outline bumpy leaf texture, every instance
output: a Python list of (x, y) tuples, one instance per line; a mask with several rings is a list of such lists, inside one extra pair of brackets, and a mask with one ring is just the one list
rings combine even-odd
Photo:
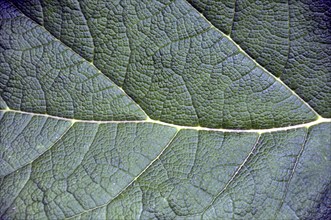
[(331, 211), (331, 118), (331, 45), (330, 29), (331, 5), (329, 1), (303, 0), (299, 1), (203, 0), (100, 0), (96, 1), (76, 0), (51, 1), (47, 0), (0, 0), (0, 219), (330, 219)]

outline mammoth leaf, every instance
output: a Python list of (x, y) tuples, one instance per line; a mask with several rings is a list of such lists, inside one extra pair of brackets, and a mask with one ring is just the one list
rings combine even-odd
[(88, 1), (0, 0), (0, 219), (327, 219), (331, 214), (330, 202), (331, 190), (331, 130), (330, 43), (330, 17), (331, 5), (326, 1), (233, 1), (160, 0)]

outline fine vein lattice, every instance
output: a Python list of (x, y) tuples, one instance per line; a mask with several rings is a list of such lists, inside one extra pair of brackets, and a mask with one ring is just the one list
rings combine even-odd
[(135, 1), (80, 1), (0, 0), (0, 219), (326, 219), (331, 213), (329, 205), (331, 178), (331, 151), (330, 86), (329, 43), (328, 24), (330, 5), (324, 2), (304, 1), (289, 2), (259, 1), (197, 1), (193, 0)]

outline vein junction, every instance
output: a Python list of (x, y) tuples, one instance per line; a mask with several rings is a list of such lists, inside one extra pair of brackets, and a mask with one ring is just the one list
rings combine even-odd
[(94, 123), (99, 124), (118, 123), (116, 124), (123, 123), (153, 123), (176, 128), (177, 130), (188, 129), (193, 130), (216, 131), (222, 132), (245, 133), (267, 133), (280, 131), (284, 131), (292, 129), (304, 128), (308, 128), (315, 125), (323, 123), (331, 123), (331, 119), (325, 118), (319, 116), (317, 120), (307, 123), (306, 123), (284, 127), (264, 129), (236, 129), (214, 128), (210, 128), (198, 126), (189, 126), (177, 125), (156, 120), (152, 119), (147, 116), (145, 120), (111, 121), (84, 120), (78, 119), (73, 119), (50, 115), (46, 114), (27, 112), (5, 108), (7, 109), (0, 110), (0, 112), (7, 113), (12, 113), (29, 115), (33, 116), (46, 117), (55, 119), (59, 120), (70, 121), (72, 124), (77, 123)]

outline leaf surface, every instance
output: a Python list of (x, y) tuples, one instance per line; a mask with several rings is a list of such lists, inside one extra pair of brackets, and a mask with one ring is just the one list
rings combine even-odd
[[(63, 1), (14, 1), (0, 0), (0, 80), (0, 216), (4, 219), (245, 219), (322, 219), (331, 214), (329, 203), (331, 181), (330, 110), (327, 105), (330, 95), (329, 85), (325, 80), (330, 74), (327, 58), (328, 49), (319, 41), (303, 40), (295, 41), (283, 32), (282, 27), (291, 22), (304, 34), (317, 23), (322, 30), (327, 5), (312, 6), (307, 13), (318, 13), (314, 22), (298, 24), (279, 14), (305, 9), (305, 5), (295, 3), (290, 9), (283, 8), (288, 4), (252, 4), (247, 10), (231, 16), (235, 8), (245, 8), (245, 1), (235, 3), (206, 1)], [(305, 46), (319, 52), (302, 53), (302, 68), (297, 62), (298, 57), (293, 50), (301, 51)], [(281, 20), (271, 32), (271, 19), (263, 16), (268, 15)], [(257, 28), (254, 14), (260, 14), (263, 28)], [(319, 80), (308, 79), (305, 87), (298, 74)], [(252, 37), (247, 30), (256, 30), (257, 37)], [(293, 83), (297, 77), (300, 85), (296, 88)], [(292, 33), (290, 28), (284, 32)]]

